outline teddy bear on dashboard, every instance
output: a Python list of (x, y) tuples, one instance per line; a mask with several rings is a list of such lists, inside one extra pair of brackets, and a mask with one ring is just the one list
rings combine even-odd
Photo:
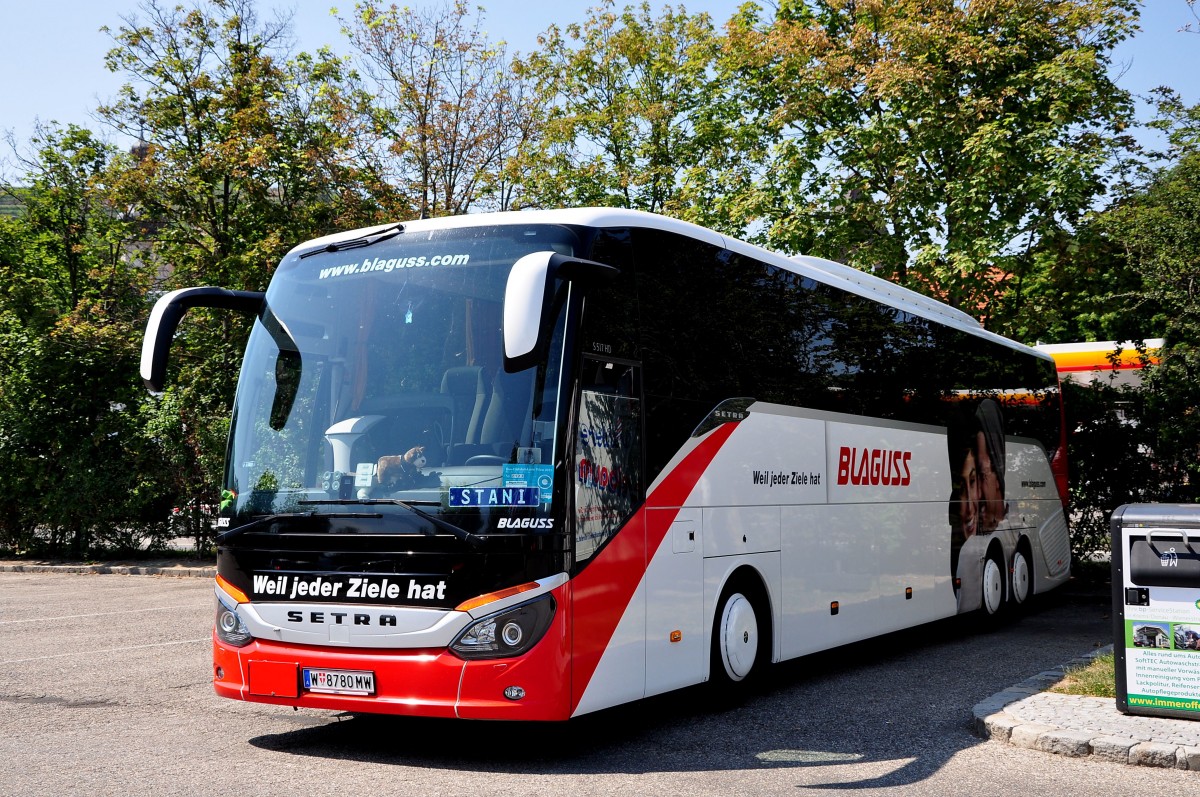
[(440, 486), (440, 473), (424, 473), (422, 469), (426, 466), (425, 446), (417, 446), (398, 456), (383, 456), (378, 460), (376, 480), (385, 491), (391, 492), (421, 487)]

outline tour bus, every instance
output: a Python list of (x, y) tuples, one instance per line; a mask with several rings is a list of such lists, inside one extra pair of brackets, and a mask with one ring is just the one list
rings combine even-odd
[(296, 247), (282, 259), (265, 294), (199, 286), (165, 294), (152, 309), (142, 353), (142, 376), (152, 391), (166, 384), (170, 341), (188, 307), (220, 307), (255, 315), (235, 396), (219, 525), (212, 682), (219, 696), (286, 706), (452, 718), (557, 721), (709, 680), (734, 688), (770, 664), (969, 611), (981, 617), (1010, 611), (1069, 578), (1065, 446), (1057, 377), (1050, 357), (986, 331), (965, 313), (846, 266), (813, 257), (785, 257), (687, 223), (641, 212), (595, 208), (473, 215), (405, 222), (321, 238)]
[(1035, 349), (1051, 356), (1055, 361), (1060, 380), (1073, 379), (1082, 384), (1106, 383), (1113, 386), (1137, 386), (1141, 384), (1144, 368), (1160, 363), (1164, 339), (1158, 338), (1135, 341), (1096, 341), (1053, 344), (1038, 344)]

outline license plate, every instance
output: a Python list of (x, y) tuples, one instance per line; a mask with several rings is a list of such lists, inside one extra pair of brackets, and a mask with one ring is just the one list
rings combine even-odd
[(358, 671), (305, 668), (302, 671), (304, 689), (311, 692), (358, 695), (370, 695), (375, 693), (374, 673), (369, 671)]

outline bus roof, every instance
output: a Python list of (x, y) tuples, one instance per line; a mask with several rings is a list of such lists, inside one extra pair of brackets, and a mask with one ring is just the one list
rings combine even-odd
[[(403, 222), (405, 229), (413, 232), (484, 226), (544, 224), (573, 225), (601, 228), (612, 227), (642, 227), (672, 232), (755, 258), (814, 280), (977, 336), (983, 337), (1046, 360), (1052, 359), (1048, 353), (987, 331), (969, 314), (929, 297), (841, 263), (807, 255), (788, 257), (691, 223), (644, 211), (605, 207), (578, 208), (469, 214)], [(288, 254), (362, 236), (394, 226), (393, 223), (334, 234), (306, 242), (292, 249)]]
[(812, 256), (799, 255), (789, 258), (795, 262), (803, 263), (848, 281), (861, 285), (875, 295), (886, 297), (889, 304), (901, 305), (911, 305), (949, 320), (975, 327), (981, 327), (977, 319), (958, 309), (937, 300), (848, 265)]

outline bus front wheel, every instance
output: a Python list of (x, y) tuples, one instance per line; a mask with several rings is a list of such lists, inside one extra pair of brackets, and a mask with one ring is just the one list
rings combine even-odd
[(734, 588), (725, 590), (714, 625), (713, 660), (714, 680), (734, 684), (744, 682), (757, 672), (757, 666), (761, 655), (762, 641), (759, 617), (753, 601), (741, 590)]

